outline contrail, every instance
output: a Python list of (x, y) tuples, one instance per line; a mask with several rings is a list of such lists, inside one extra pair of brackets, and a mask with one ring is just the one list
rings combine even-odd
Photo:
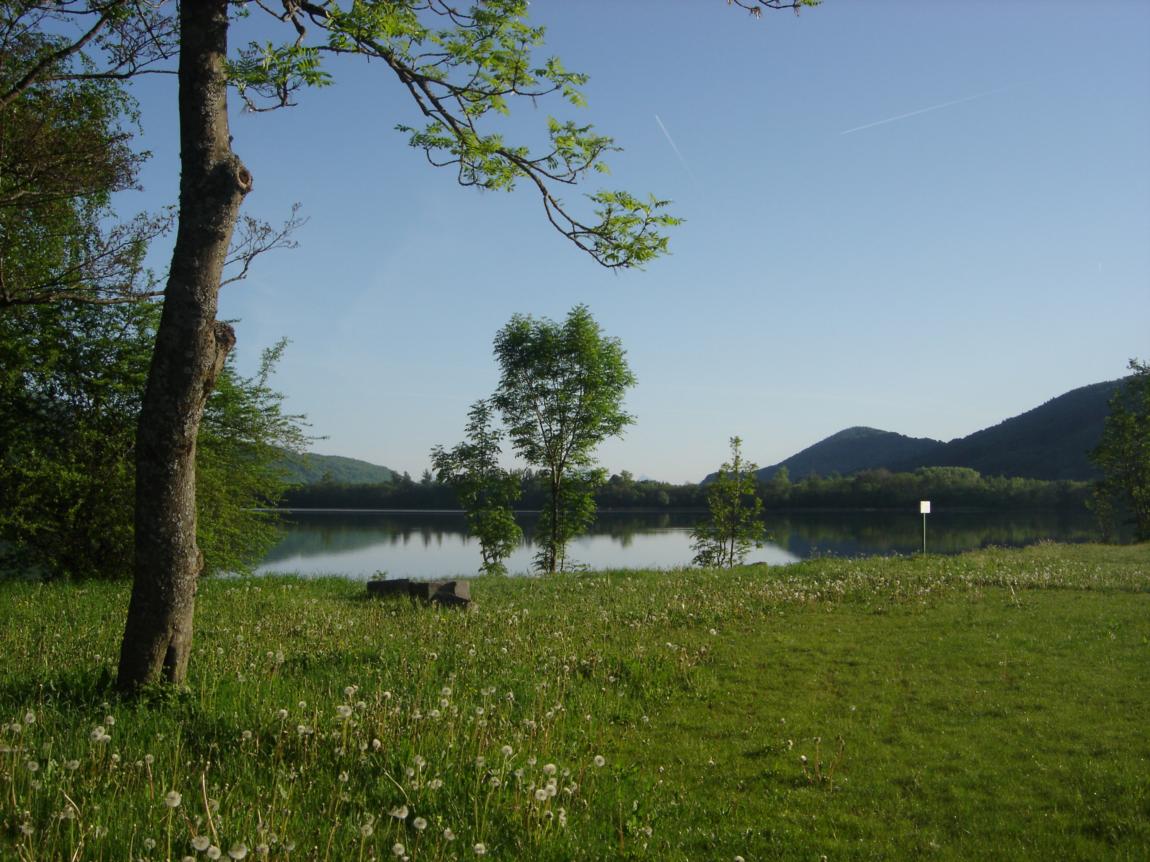
[(839, 133), (840, 136), (845, 135), (926, 113), (996, 94), (1018, 85), (1011, 85), (1006, 87), (1002, 87), (953, 100), (876, 121), (845, 130)]
[(698, 187), (698, 181), (686, 160), (674, 141), (658, 114), (655, 114), (654, 117), (659, 126), (671, 147), (694, 184)]

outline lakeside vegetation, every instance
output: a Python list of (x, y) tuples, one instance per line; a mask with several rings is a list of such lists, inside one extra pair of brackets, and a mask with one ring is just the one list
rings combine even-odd
[[(973, 469), (958, 467), (930, 467), (907, 473), (893, 473), (884, 469), (863, 471), (849, 476), (806, 476), (794, 482), (784, 469), (767, 481), (757, 483), (758, 496), (767, 510), (890, 508), (917, 510), (918, 500), (933, 499), (937, 505), (952, 508), (1083, 510), (1092, 487), (1092, 483), (983, 476)], [(288, 508), (382, 509), (457, 509), (461, 506), (451, 486), (438, 482), (428, 471), (418, 482), (405, 474), (385, 483), (355, 484), (327, 481), (286, 489), (282, 505)], [(627, 471), (613, 475), (593, 493), (598, 509), (699, 510), (707, 509), (706, 485), (692, 483), (674, 484), (635, 477)], [(518, 473), (522, 490), (516, 508), (535, 510), (542, 508), (547, 498), (542, 476), (529, 470)]]
[(606, 572), (541, 579), (481, 579), (472, 583), (476, 606), (468, 612), (366, 600), (359, 585), (340, 580), (206, 579), (200, 586), (199, 630), (186, 689), (157, 689), (134, 701), (115, 698), (111, 685), (127, 585), (0, 583), (6, 618), (0, 645), (0, 855), (23, 859), (205, 859), (209, 850), (272, 859), (604, 859), (853, 859), (892, 858), (1141, 859), (1150, 853), (1150, 681), (1144, 658), (1150, 635), (1150, 548), (1040, 545), (1021, 551), (986, 551), (954, 557), (814, 561), (778, 569)]

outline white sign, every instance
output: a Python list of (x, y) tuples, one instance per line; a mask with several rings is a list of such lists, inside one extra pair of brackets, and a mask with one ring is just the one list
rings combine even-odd
[(931, 503), (929, 500), (920, 501), (920, 514), (929, 514), (931, 511)]

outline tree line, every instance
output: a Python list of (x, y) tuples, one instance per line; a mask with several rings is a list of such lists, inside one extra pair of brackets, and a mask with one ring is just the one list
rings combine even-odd
[[(783, 469), (767, 482), (755, 482), (756, 492), (767, 510), (860, 509), (917, 509), (918, 500), (931, 499), (938, 505), (954, 508), (1006, 509), (1081, 509), (1092, 492), (1092, 483), (984, 476), (969, 468), (937, 467), (896, 474), (884, 469), (865, 471), (848, 476), (834, 475), (824, 477), (813, 474), (793, 482)], [(384, 484), (344, 484), (331, 481), (288, 488), (283, 495), (283, 506), (290, 508), (405, 509), (459, 509), (463, 507), (451, 485), (439, 482), (429, 470), (416, 480), (406, 474)], [(635, 478), (630, 472), (614, 473), (592, 493), (596, 507), (608, 510), (702, 511), (708, 508), (705, 484), (666, 482)], [(515, 507), (522, 510), (541, 510), (547, 497), (543, 476), (529, 469), (514, 472), (520, 488)]]

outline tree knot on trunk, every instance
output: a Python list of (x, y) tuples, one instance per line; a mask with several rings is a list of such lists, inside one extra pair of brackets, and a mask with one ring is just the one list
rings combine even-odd
[(233, 153), (229, 153), (218, 161), (211, 172), (209, 182), (215, 190), (214, 194), (221, 194), (229, 198), (234, 194), (241, 198), (247, 195), (253, 188), (254, 178), (250, 170), (246, 167), (238, 156)]
[(254, 179), (252, 173), (236, 158), (237, 165), (236, 178), (237, 186), (241, 194), (245, 195), (252, 190)]
[(229, 323), (221, 321), (213, 321), (213, 334), (216, 341), (218, 351), (226, 358), (227, 355), (235, 345), (237, 340), (234, 329)]
[(211, 359), (211, 366), (203, 381), (203, 388), (201, 405), (205, 403), (222, 371), (229, 353), (236, 343), (236, 336), (233, 328), (230, 324), (220, 321), (212, 321), (212, 334), (215, 344), (214, 355)]

